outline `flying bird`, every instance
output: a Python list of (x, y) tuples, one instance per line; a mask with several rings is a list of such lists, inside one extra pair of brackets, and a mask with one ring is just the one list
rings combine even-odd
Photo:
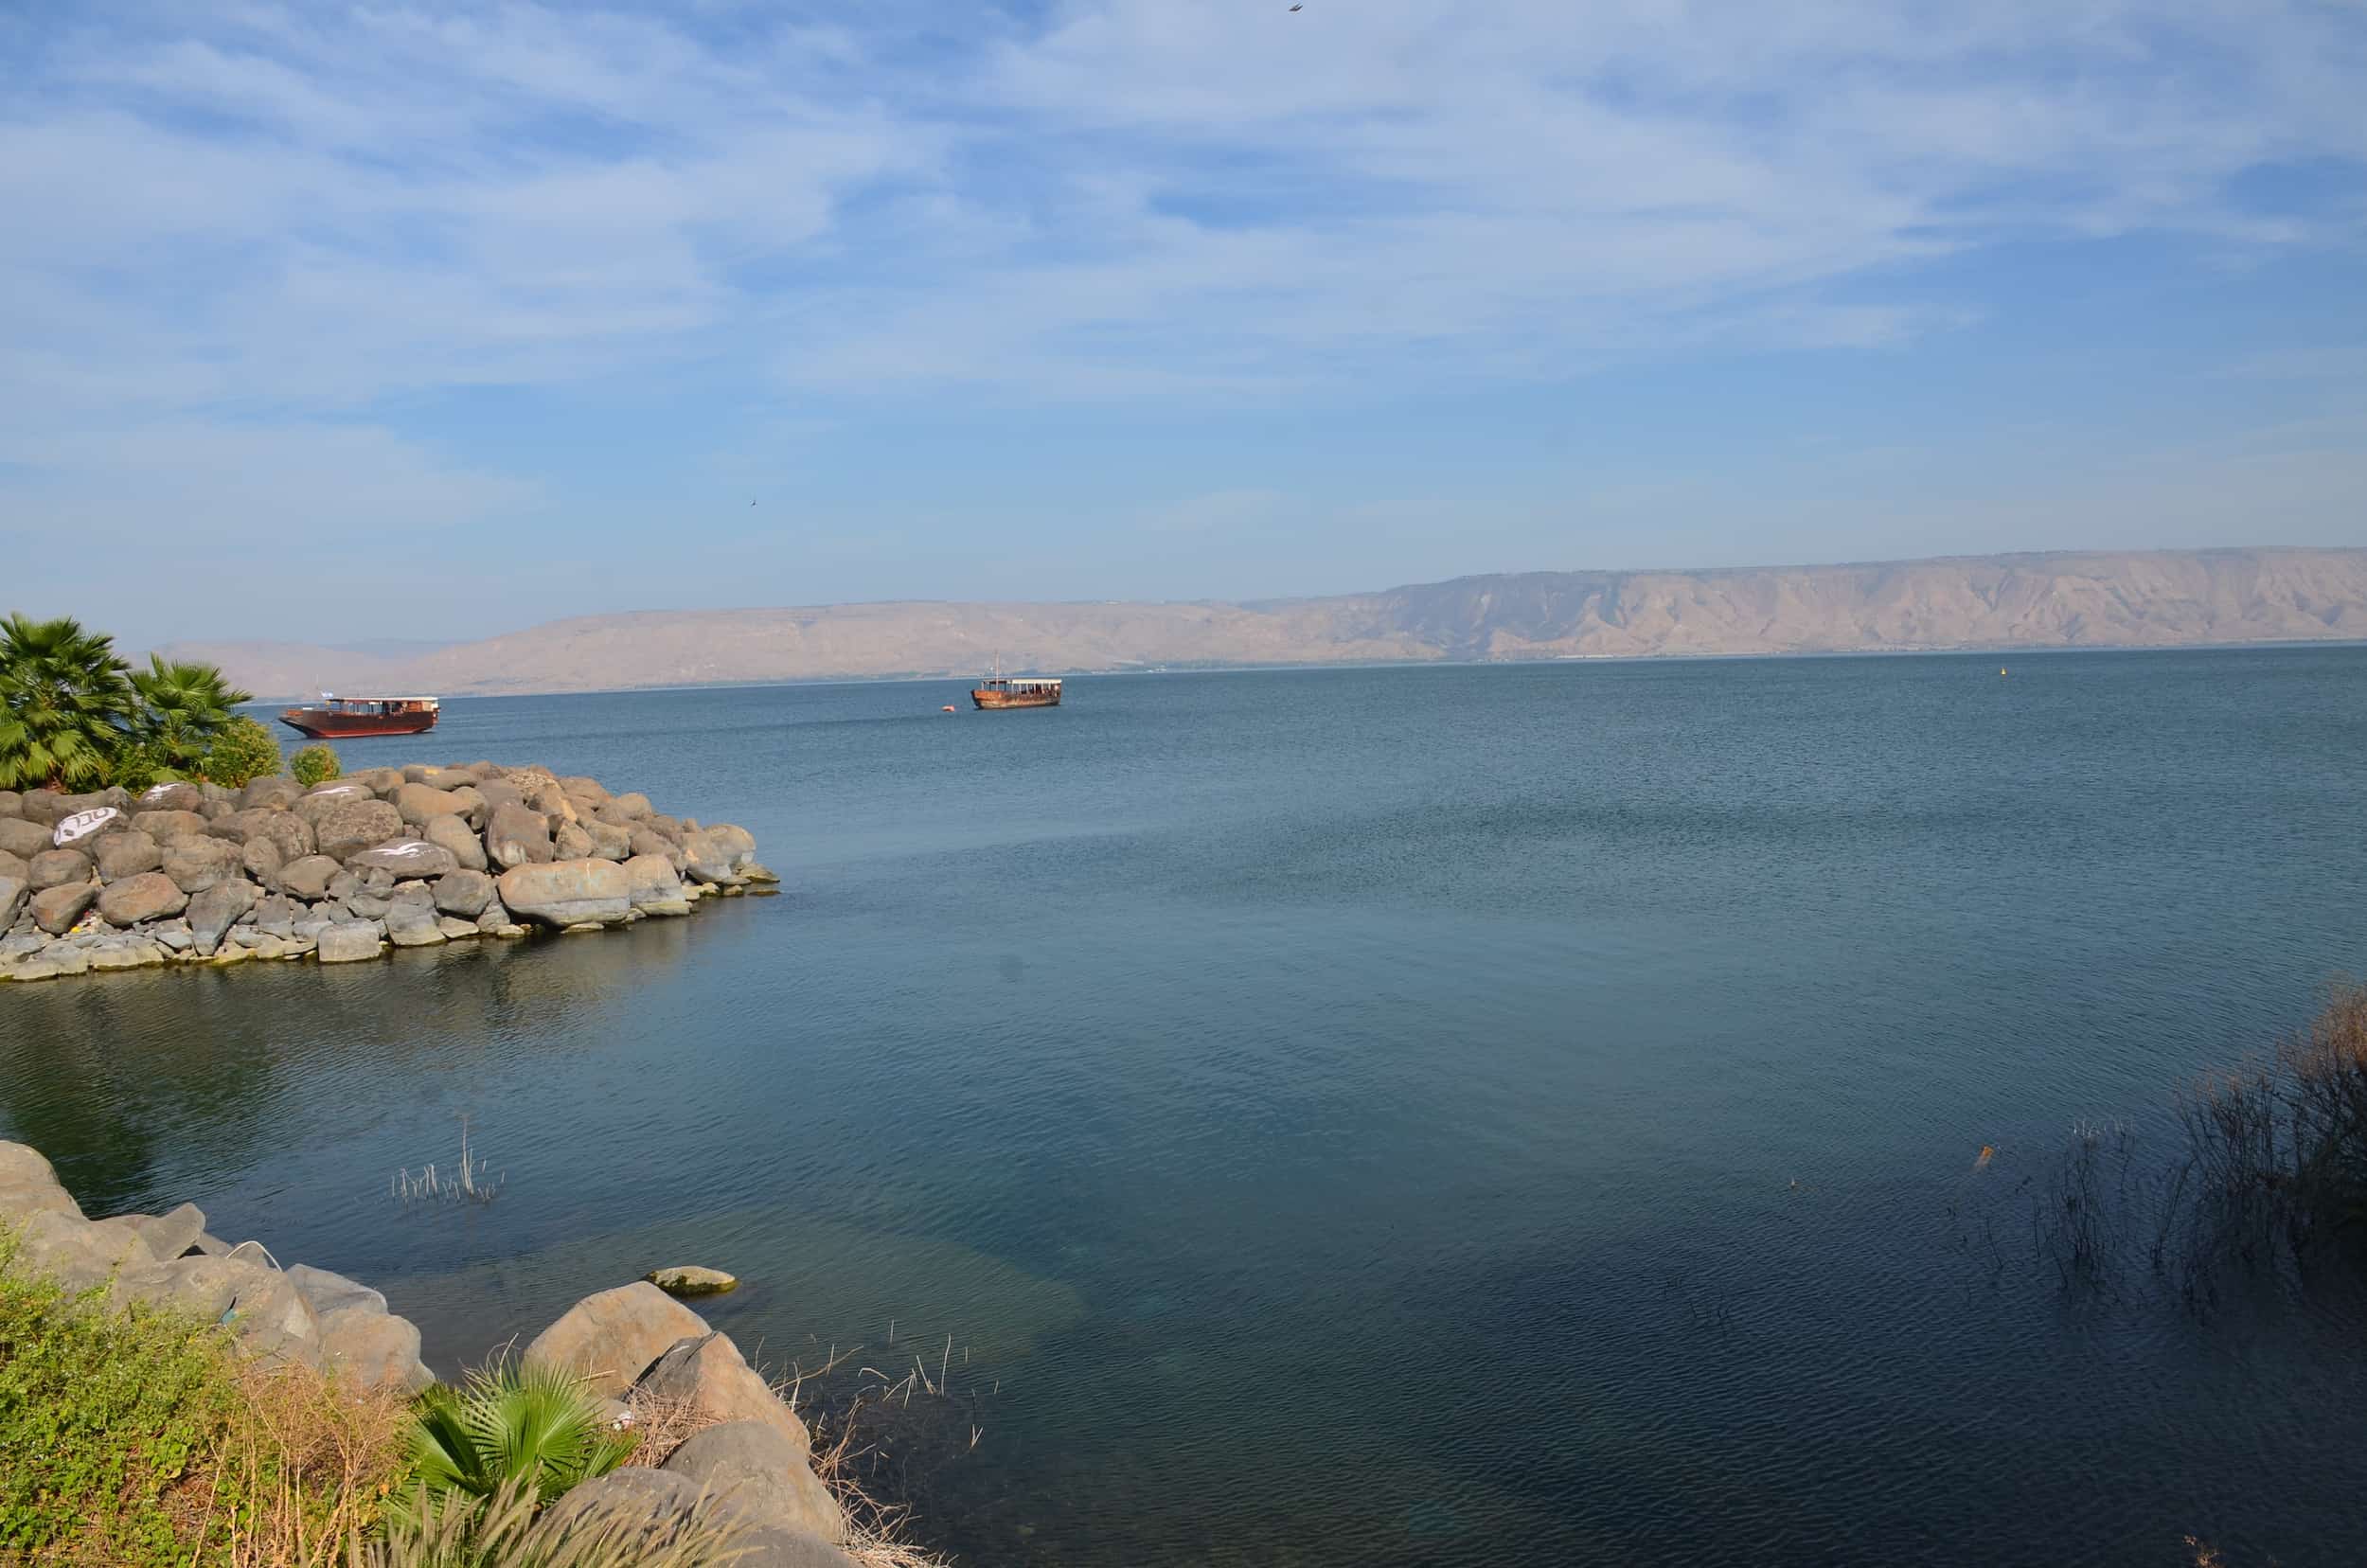
[(1303, 4), (1293, 4), (1289, 8), (1290, 11), (1295, 13), (1303, 10), (1304, 7)]

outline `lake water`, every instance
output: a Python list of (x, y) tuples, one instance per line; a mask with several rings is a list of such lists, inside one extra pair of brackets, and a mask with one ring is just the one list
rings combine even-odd
[[(373, 1281), (429, 1327), (429, 1361), (447, 1373), (588, 1292), (675, 1261), (728, 1267), (750, 1282), (709, 1314), (769, 1363), (812, 1366), (835, 1345), (888, 1375), (950, 1364), (976, 1445), (916, 1471), (926, 1536), (981, 1564), (2175, 1563), (2191, 1531), (2247, 1564), (2355, 1561), (2367, 1552), (2367, 1316), (2355, 1291), (2264, 1292), (2205, 1320), (2152, 1298), (2066, 1299), (2034, 1259), (2026, 1196), (2079, 1118), (2126, 1120), (2144, 1150), (2167, 1152), (2175, 1089), (2303, 1020), (2330, 972), (2367, 970), (2367, 649), (1986, 658), (1788, 659), (1077, 678), (1059, 711), (941, 715), (960, 682), (454, 701), (433, 738), (345, 744), (347, 767), (490, 757), (589, 773), (679, 813), (746, 825), (787, 891), (625, 933), (400, 954), (383, 967), (268, 966), (0, 991), (0, 1131), (42, 1147), (93, 1212), (198, 1201), (219, 1232)], [(389, 1178), (456, 1154), (461, 1115), (506, 1185), (489, 1207), (403, 1210)]]

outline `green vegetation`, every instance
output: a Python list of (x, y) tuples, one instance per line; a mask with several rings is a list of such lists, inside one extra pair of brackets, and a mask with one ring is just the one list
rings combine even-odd
[(242, 715), (230, 718), (213, 738), (196, 771), (196, 775), (227, 788), (238, 789), (256, 778), (277, 775), (283, 762), (276, 739), (259, 722)]
[(745, 1527), (721, 1515), (716, 1500), (703, 1500), (685, 1519), (655, 1526), (615, 1515), (578, 1517), (538, 1531), (531, 1488), (514, 1480), (483, 1500), (454, 1494), (422, 1498), (419, 1508), (389, 1523), (383, 1538), (357, 1549), (352, 1568), (720, 1568), (746, 1555)]
[(0, 788), (86, 791), (116, 784), (141, 789), (160, 779), (201, 777), (232, 786), (278, 770), (278, 750), (268, 730), (230, 710), (251, 695), (228, 686), (214, 666), (151, 657), (148, 670), (135, 671), (115, 653), (111, 636), (87, 631), (70, 617), (39, 621), (13, 613), (0, 623)]
[(485, 1500), (515, 1488), (536, 1507), (548, 1503), (577, 1484), (613, 1470), (633, 1452), (634, 1436), (607, 1427), (598, 1404), (577, 1379), (550, 1368), (501, 1359), (469, 1375), (463, 1388), (432, 1387), (417, 1402), (408, 1449), (422, 1486), (430, 1496), (458, 1494)]
[(142, 1309), (109, 1310), (97, 1293), (72, 1298), (53, 1285), (8, 1276), (15, 1242), (0, 1232), (0, 1560), (31, 1564), (121, 1564), (133, 1568), (185, 1568), (197, 1561), (332, 1568), (346, 1541), (378, 1527), (384, 1497), (407, 1481), (400, 1439), (405, 1406), (398, 1395), (356, 1394), (302, 1368), (267, 1369), (237, 1360), (226, 1338), (207, 1324)]
[(308, 789), (342, 776), (341, 762), (333, 749), (325, 744), (315, 743), (300, 748), (289, 761), (289, 770), (294, 781)]

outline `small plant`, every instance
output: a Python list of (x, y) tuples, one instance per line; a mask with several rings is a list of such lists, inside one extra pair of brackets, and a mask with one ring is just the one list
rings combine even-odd
[(665, 1519), (596, 1511), (538, 1526), (533, 1489), (513, 1480), (483, 1499), (458, 1494), (416, 1494), (411, 1506), (390, 1521), (383, 1540), (353, 1547), (347, 1568), (721, 1568), (749, 1555), (748, 1526), (704, 1496), (685, 1514)]
[(414, 1520), (423, 1519), (417, 1497), (494, 1499), (512, 1488), (534, 1508), (545, 1505), (581, 1482), (608, 1473), (633, 1452), (634, 1434), (611, 1429), (597, 1401), (580, 1380), (550, 1367), (518, 1362), (506, 1355), (470, 1374), (461, 1389), (433, 1385), (416, 1402), (408, 1448), (423, 1491), (396, 1512)]
[(461, 1119), (461, 1146), (458, 1166), (450, 1173), (439, 1173), (436, 1165), (429, 1163), (416, 1178), (405, 1167), (392, 1178), (391, 1192), (405, 1207), (429, 1203), (464, 1203), (484, 1205), (495, 1201), (507, 1176), (489, 1176), (486, 1167), (474, 1160), (469, 1142), (466, 1116)]
[(231, 789), (239, 789), (257, 778), (275, 775), (281, 771), (282, 761), (277, 740), (259, 722), (242, 715), (232, 718), (220, 729), (203, 754), (198, 770), (207, 781)]
[(342, 776), (341, 763), (334, 750), (323, 743), (304, 746), (290, 758), (289, 771), (294, 781), (308, 789)]

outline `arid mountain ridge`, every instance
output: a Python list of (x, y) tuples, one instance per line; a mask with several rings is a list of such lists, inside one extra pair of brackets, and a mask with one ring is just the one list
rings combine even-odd
[(567, 618), (492, 637), (399, 655), (257, 640), (179, 642), (161, 650), (219, 663), (236, 683), (272, 698), (329, 690), (497, 694), (866, 677), (974, 675), (998, 656), (1006, 670), (1104, 671), (1142, 668), (1903, 650), (2177, 646), (2367, 638), (2367, 548), (2267, 548), (2029, 554), (1796, 567), (1497, 574), (1338, 597), (1248, 602), (881, 602), (795, 608), (638, 612)]

